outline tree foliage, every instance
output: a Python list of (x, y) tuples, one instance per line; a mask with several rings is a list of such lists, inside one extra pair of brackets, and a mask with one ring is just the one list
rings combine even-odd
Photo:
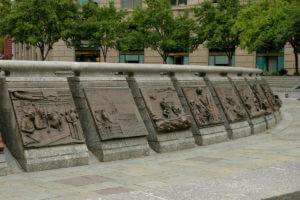
[(53, 48), (54, 43), (58, 42), (61, 37), (62, 37), (62, 33), (68, 25), (68, 24), (76, 14), (78, 9), (77, 5), (71, 0), (16, 0), (12, 8), (4, 19), (1, 24), (5, 24), (2, 28), (2, 34), (12, 37), (15, 43), (20, 43), (34, 46), (39, 48), (41, 54), (42, 60), (46, 59), (49, 53)]
[(232, 28), (236, 22), (238, 15), (242, 8), (238, 0), (218, 0), (218, 4), (216, 5), (211, 0), (206, 0), (194, 8), (193, 8), (195, 19), (197, 22), (197, 33), (199, 42), (204, 44), (207, 48), (214, 48), (225, 51), (226, 54), (229, 60), (229, 65), (232, 65), (232, 57), (234, 54), (235, 50), (239, 45), (239, 33), (233, 32)]
[(110, 2), (108, 6), (98, 7), (94, 2), (90, 1), (83, 6), (79, 14), (78, 21), (72, 25), (64, 32), (63, 36), (67, 42), (68, 46), (75, 46), (80, 44), (85, 41), (90, 45), (95, 45), (99, 47), (103, 56), (105, 63), (106, 61), (107, 53), (109, 49), (115, 49), (118, 47), (119, 41), (123, 31), (125, 31), (125, 25), (124, 18), (126, 13), (122, 10), (118, 11), (115, 7), (113, 2)]
[[(145, 0), (146, 8), (141, 8), (139, 7), (135, 8), (133, 13), (129, 20), (133, 24), (135, 28), (131, 33), (137, 36), (138, 42), (142, 42), (143, 46), (146, 48), (150, 48), (153, 50), (157, 51), (162, 58), (164, 63), (166, 63), (168, 55), (171, 51), (191, 52), (197, 48), (196, 38), (194, 34), (194, 21), (189, 18), (189, 13), (187, 12), (182, 15), (174, 16), (173, 11), (172, 13), (171, 5), (169, 0)], [(131, 45), (131, 41), (135, 44), (137, 42), (131, 34), (128, 41), (127, 45)]]
[(298, 67), (298, 57), (297, 55), (299, 51), (300, 41), (300, 4), (299, 0), (261, 0), (251, 4), (244, 10), (240, 14), (233, 30), (240, 33), (241, 47), (248, 50), (248, 52), (258, 51), (261, 52), (266, 52), (283, 49), (285, 45), (289, 42), (293, 48), (296, 62), (296, 73), (299, 74)]

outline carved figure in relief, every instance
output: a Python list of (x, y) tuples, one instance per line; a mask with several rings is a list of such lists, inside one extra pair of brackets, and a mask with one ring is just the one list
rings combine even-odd
[(230, 97), (226, 97), (226, 101), (228, 106), (227, 105), (227, 109), (232, 111), (233, 112), (239, 117), (241, 118), (245, 117), (246, 114), (240, 106), (236, 104), (234, 100), (232, 100), (234, 99)]
[(78, 121), (79, 118), (76, 111), (73, 109), (71, 109), (65, 113), (65, 117), (67, 122), (68, 122), (70, 131), (71, 132), (71, 136), (74, 140), (75, 139), (81, 140), (82, 138), (81, 139), (81, 134), (79, 133), (81, 133)]
[(181, 113), (181, 111), (178, 107), (177, 109), (174, 105), (168, 105), (170, 104), (166, 102), (165, 98), (163, 98), (163, 99), (160, 103), (160, 105), (162, 109), (163, 116), (168, 119), (170, 119), (174, 117), (178, 117)]
[(25, 113), (24, 119), (23, 117), (21, 124), (21, 128), (23, 132), (32, 134), (35, 130), (34, 122), (35, 118), (34, 110), (30, 109)]
[(53, 111), (50, 113), (48, 113), (48, 121), (49, 127), (51, 127), (55, 129), (56, 129), (61, 132), (62, 130), (62, 120), (60, 115), (57, 111)]
[[(187, 115), (182, 113), (182, 110), (178, 107), (176, 106), (174, 102), (169, 100), (168, 102), (166, 98), (162, 98), (159, 103), (159, 106), (161, 110), (161, 115), (150, 112), (151, 119), (155, 122), (156, 128), (158, 132), (169, 132), (177, 130), (181, 130), (189, 128), (192, 124), (190, 119)], [(158, 98), (155, 97), (154, 94), (150, 94), (148, 98), (152, 101), (156, 101)]]
[(36, 111), (34, 119), (34, 123), (36, 130), (41, 130), (47, 128), (48, 124), (47, 123), (47, 115), (45, 110), (43, 109), (45, 108), (38, 108), (37, 106)]
[(106, 132), (109, 133), (110, 133), (114, 130), (112, 130), (114, 125), (118, 125), (118, 124), (112, 121), (109, 116), (104, 109), (100, 109), (102, 110), (96, 110), (95, 113), (95, 117), (98, 123), (99, 123), (104, 127)]
[(282, 102), (278, 95), (274, 95), (275, 101), (277, 106), (280, 107), (282, 106)]
[(260, 109), (267, 111), (269, 107), (266, 99), (262, 97), (260, 93), (259, 94), (258, 84), (253, 83), (255, 84), (250, 84), (250, 86), (256, 98), (255, 102), (257, 103)]

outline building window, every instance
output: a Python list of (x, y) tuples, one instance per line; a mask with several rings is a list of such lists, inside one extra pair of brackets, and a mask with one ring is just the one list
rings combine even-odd
[(256, 56), (256, 68), (260, 69), (264, 72), (262, 73), (268, 72), (271, 74), (277, 74), (280, 70), (284, 68), (284, 51), (283, 49), (281, 50), (272, 52), (264, 53), (260, 53), (258, 52)]
[[(212, 48), (210, 49), (209, 50), (209, 66), (230, 66), (228, 57), (224, 51), (222, 50)], [(235, 66), (235, 57), (233, 54), (232, 58), (232, 62), (231, 66)]]
[(131, 51), (129, 52), (120, 52), (119, 61), (121, 63), (144, 63), (144, 53), (143, 51), (133, 52), (135, 51)]
[(189, 55), (186, 53), (170, 53), (168, 56), (167, 60), (167, 64), (185, 65), (189, 65)]
[(142, 4), (142, 0), (122, 0), (122, 8), (127, 9), (132, 9), (138, 6), (140, 6), (141, 8)]
[[(88, 0), (77, 0), (78, 4), (81, 6), (82, 6), (88, 2)], [(96, 4), (98, 4), (98, 1), (100, 0), (91, 0)]]
[(183, 6), (187, 5), (187, 0), (171, 0), (170, 2), (172, 6)]

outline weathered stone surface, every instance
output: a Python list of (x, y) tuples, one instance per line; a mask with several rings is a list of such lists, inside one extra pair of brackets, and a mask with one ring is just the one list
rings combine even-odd
[(252, 118), (253, 118), (261, 116), (265, 114), (265, 110), (263, 110), (260, 102), (256, 97), (252, 91), (250, 87), (244, 79), (237, 80), (233, 79), (234, 86), (235, 86), (237, 90), (247, 112), (251, 119)]
[(170, 79), (167, 75), (151, 74), (135, 74), (127, 79), (136, 103), (149, 133), (147, 137), (150, 146), (157, 152), (161, 152), (162, 153), (195, 147), (195, 142), (190, 128), (192, 125), (191, 116), (185, 113), (183, 109), (175, 89)]
[(213, 99), (207, 86), (200, 86), (198, 87), (185, 87), (184, 86), (183, 91), (185, 95), (188, 100), (188, 104), (193, 114), (195, 120), (199, 128), (206, 126), (209, 126), (218, 124), (222, 124), (224, 122), (222, 119)]
[(2, 135), (0, 131), (0, 154), (3, 154), (4, 152), (4, 146), (2, 140)]
[[(82, 134), (82, 130), (72, 98), (71, 93), (67, 90), (40, 89), (28, 90), (24, 89), (20, 90), (9, 90), (10, 96), (16, 117), (20, 133), (22, 136), (23, 143), (26, 148), (32, 148), (72, 144), (77, 144), (84, 143), (84, 138)], [(24, 85), (28, 85), (25, 82)]]
[(69, 83), (79, 115), (80, 120), (82, 125), (88, 147), (99, 160), (104, 162), (109, 161), (133, 158), (149, 155), (149, 146), (146, 137), (148, 134), (147, 130), (140, 115), (128, 86), (126, 79), (122, 76), (115, 76), (112, 74), (101, 75), (96, 77), (92, 75), (88, 75), (80, 77), (69, 78)]
[(266, 115), (268, 115), (272, 113), (272, 109), (264, 93), (264, 92), (257, 81), (254, 79), (247, 79), (248, 82), (250, 87), (251, 87), (253, 93), (258, 100), (259, 102), (259, 107), (264, 110)]
[(0, 98), (8, 98), (7, 102), (0, 105), (3, 115), (1, 118), (1, 124), (7, 123), (2, 127), (4, 133), (3, 138), (7, 146), (12, 154), (26, 171), (35, 171), (52, 169), (66, 167), (76, 166), (88, 164), (89, 157), (76, 109), (66, 80), (62, 78), (48, 77), (37, 77), (33, 78), (22, 77), (18, 78), (8, 78), (6, 85), (1, 91)]
[(1, 131), (0, 134), (0, 176), (3, 176), (7, 174), (7, 165), (4, 153), (4, 146), (2, 142)]
[(141, 88), (141, 91), (151, 118), (155, 125), (156, 131), (162, 133), (176, 131), (188, 129), (192, 126), (191, 121), (189, 115), (185, 114), (180, 103), (177, 95), (175, 89), (168, 87), (160, 87), (158, 88)]
[(193, 116), (192, 121), (193, 124), (191, 129), (194, 135), (195, 140), (196, 144), (201, 145), (207, 145), (225, 141), (228, 140), (228, 135), (226, 130), (224, 126), (224, 122), (216, 105), (209, 89), (203, 78), (197, 75), (189, 73), (180, 73), (170, 77), (177, 92), (182, 105), (185, 111), (189, 114)]
[(271, 89), (269, 85), (266, 81), (267, 80), (261, 79), (259, 80), (258, 81), (260, 86), (266, 96), (267, 99), (273, 110), (276, 111), (280, 109), (282, 103), (280, 99), (277, 95), (274, 95), (272, 90)]
[(96, 125), (101, 140), (105, 140), (121, 138), (128, 138), (133, 137), (144, 136), (148, 134), (146, 129), (136, 107), (135, 108), (134, 100), (131, 95), (129, 88), (84, 88), (88, 104), (92, 112), (93, 118), (97, 126)]
[(227, 81), (214, 81), (212, 84), (218, 98), (219, 99), (224, 111), (227, 118), (230, 123), (238, 122), (240, 121), (247, 120), (247, 117), (246, 112), (243, 107), (240, 103), (238, 98), (239, 98), (235, 93), (233, 88), (229, 82)]

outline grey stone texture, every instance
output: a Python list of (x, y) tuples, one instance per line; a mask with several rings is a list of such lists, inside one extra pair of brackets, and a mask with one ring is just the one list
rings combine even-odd
[(7, 164), (6, 159), (4, 154), (0, 154), (0, 176), (4, 176), (7, 175)]
[[(21, 171), (0, 177), (0, 200), (46, 200), (142, 200), (146, 199), (157, 200), (255, 200), (264, 199), (281, 196), (299, 191), (300, 185), (299, 173), (300, 163), (300, 140), (299, 127), (300, 108), (298, 100), (283, 100), (282, 114), (283, 120), (275, 127), (263, 133), (240, 139), (206, 146), (198, 146), (194, 148), (165, 154), (151, 153), (153, 155), (135, 159), (123, 160), (103, 163), (95, 159), (85, 166), (43, 171), (34, 173), (25, 173)], [(8, 159), (8, 166), (11, 166), (10, 159)]]
[[(193, 133), (195, 140), (196, 144), (201, 145), (208, 145), (226, 141), (228, 140), (228, 135), (224, 125), (224, 123), (220, 124), (214, 124), (209, 126), (199, 127), (198, 127), (196, 122), (195, 121), (193, 117), (192, 119), (193, 125), (191, 129)], [(186, 113), (187, 113), (192, 116), (193, 116), (192, 112), (189, 107), (188, 104), (188, 97), (185, 96), (182, 89), (184, 87), (199, 87), (203, 86), (205, 87), (207, 86), (204, 81), (203, 77), (201, 77), (197, 74), (193, 73), (176, 73), (175, 76), (171, 74), (171, 79), (175, 88), (177, 92), (182, 105)]]
[(204, 79), (209, 87), (214, 99), (220, 113), (225, 123), (226, 124), (224, 124), (228, 134), (228, 138), (233, 139), (250, 136), (252, 132), (251, 127), (249, 123), (249, 118), (247, 117), (244, 121), (232, 123), (230, 123), (225, 114), (222, 106), (221, 105), (220, 101), (217, 96), (215, 91), (213, 88), (213, 84), (218, 83), (216, 82), (221, 81), (228, 82), (228, 84), (230, 84), (229, 79), (220, 74), (211, 73), (207, 73)]
[(243, 76), (236, 76), (236, 73), (235, 75), (231, 75), (229, 78), (229, 80), (232, 84), (232, 85), (235, 90), (236, 95), (238, 95), (241, 103), (246, 111), (247, 111), (247, 119), (249, 124), (251, 128), (251, 134), (257, 134), (262, 132), (266, 130), (267, 129), (267, 125), (265, 120), (265, 116), (264, 115), (253, 117), (251, 117), (250, 113), (248, 113), (244, 103), (243, 104), (242, 98), (237, 89), (235, 86), (234, 82), (237, 82), (237, 84), (242, 83), (244, 82), (248, 87), (250, 87)]
[(18, 72), (20, 73), (13, 73), (14, 77), (7, 77), (5, 82), (4, 78), (1, 79), (2, 83), (0, 87), (0, 122), (1, 131), (3, 134), (3, 140), (9, 150), (23, 168), (27, 171), (36, 171), (77, 166), (85, 165), (88, 164), (88, 151), (85, 144), (73, 144), (67, 145), (33, 149), (24, 147), (23, 141), (12, 105), (10, 98), (8, 95), (8, 90), (15, 89), (13, 90), (34, 89), (43, 89), (47, 83), (58, 84), (61, 89), (68, 90), (67, 80), (64, 78), (58, 78), (49, 73), (45, 74), (32, 73), (32, 77), (24, 77), (24, 73)]
[[(149, 155), (149, 146), (146, 137), (147, 133), (140, 136), (126, 137), (116, 139), (102, 140), (97, 130), (96, 124), (92, 114), (93, 111), (87, 100), (88, 97), (86, 96), (85, 89), (94, 89), (95, 91), (98, 89), (104, 88), (109, 90), (113, 90), (115, 88), (119, 88), (128, 89), (129, 94), (130, 93), (128, 85), (124, 76), (120, 75), (108, 74), (87, 73), (82, 75), (79, 77), (72, 77), (68, 78), (70, 88), (72, 92), (75, 104), (77, 108), (85, 137), (88, 148), (99, 160), (104, 162), (109, 161), (126, 159), (138, 157), (145, 156)], [(137, 116), (140, 117), (136, 107), (137, 112)]]
[(165, 74), (164, 75), (157, 73), (134, 73), (134, 75), (128, 77), (127, 79), (136, 103), (139, 109), (144, 122), (149, 133), (147, 137), (150, 147), (157, 152), (163, 153), (168, 152), (186, 149), (195, 147), (195, 141), (192, 133), (190, 129), (178, 131), (169, 132), (165, 133), (158, 133), (154, 126), (151, 118), (140, 90), (142, 88), (159, 88), (161, 87), (166, 88), (166, 87), (175, 89), (169, 76)]

